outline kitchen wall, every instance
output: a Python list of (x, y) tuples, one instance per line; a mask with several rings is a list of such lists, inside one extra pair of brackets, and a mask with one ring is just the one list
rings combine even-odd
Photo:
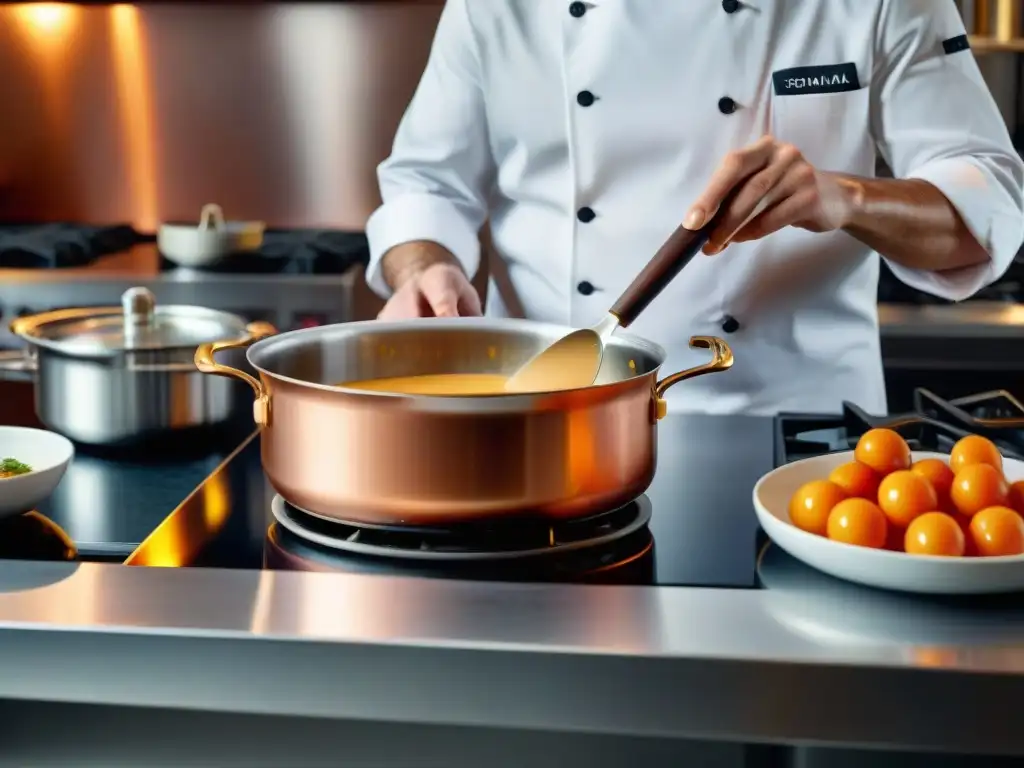
[[(127, 221), (149, 231), (161, 220), (194, 218), (205, 202), (218, 201), (230, 216), (260, 218), (275, 226), (322, 225), (361, 227), (379, 199), (373, 169), (387, 153), (398, 121), (423, 67), (442, 0), (399, 2), (184, 4), (85, 6), (50, 3), (0, 4), (0, 221), (45, 220)], [(1008, 121), (1016, 121), (1016, 57), (997, 53), (982, 60)]]
[(39, 3), (0, 6), (0, 221), (57, 220), (128, 222), (150, 231), (162, 220), (195, 219), (202, 204), (217, 201), (231, 217), (261, 218), (273, 226), (328, 226), (360, 228), (379, 200), (373, 167), (388, 153), (396, 125), (422, 71), (442, 1), (433, 2), (216, 4), (212, 3), (92, 6)]

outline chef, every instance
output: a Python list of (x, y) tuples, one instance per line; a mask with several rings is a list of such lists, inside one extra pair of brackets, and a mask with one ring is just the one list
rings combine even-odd
[[(698, 229), (731, 197), (703, 255), (690, 264), (630, 329), (668, 349), (666, 373), (704, 362), (707, 352), (688, 349), (690, 335), (719, 335), (735, 350), (736, 366), (726, 374), (695, 379), (670, 390), (670, 410), (764, 414), (786, 411), (834, 411), (845, 398), (881, 414), (886, 410), (876, 299), (881, 257), (906, 284), (950, 300), (965, 299), (1004, 273), (1024, 239), (1024, 168), (973, 57), (954, 0), (446, 0), (425, 72), (398, 130), (392, 154), (378, 169), (383, 204), (368, 221), (370, 287), (387, 298), (381, 319), (481, 314), (481, 303), (469, 280), (481, 263), (478, 232), (486, 220), (507, 286), (487, 290), (486, 315), (506, 317), (517, 304), (526, 318), (572, 326), (595, 324), (679, 222)], [(874, 178), (879, 155), (895, 178)]]

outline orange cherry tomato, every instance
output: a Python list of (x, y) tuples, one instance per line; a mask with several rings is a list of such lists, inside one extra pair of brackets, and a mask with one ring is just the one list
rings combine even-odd
[(930, 482), (919, 474), (909, 470), (902, 470), (891, 473), (882, 480), (878, 493), (878, 505), (892, 525), (902, 528), (907, 527), (919, 515), (938, 510), (938, 497)]
[(988, 507), (1007, 505), (1009, 494), (1009, 487), (1001, 472), (988, 464), (975, 464), (965, 467), (956, 473), (951, 490), (951, 499), (957, 510), (964, 515), (971, 516)]
[(965, 555), (966, 539), (959, 522), (950, 515), (939, 512), (928, 512), (914, 519), (907, 528), (904, 540), (904, 549), (907, 554), (959, 557)]
[(1024, 515), (1024, 480), (1014, 482), (1010, 484), (1008, 499), (1008, 505), (1020, 514)]
[(881, 477), (869, 467), (856, 461), (852, 461), (837, 467), (831, 472), (828, 479), (843, 489), (849, 497), (863, 498), (871, 500), (876, 500)]
[(886, 516), (877, 505), (867, 500), (858, 498), (850, 498), (836, 504), (829, 515), (827, 523), (827, 535), (830, 540), (853, 545), (874, 548), (884, 548), (887, 540), (887, 525)]
[(789, 505), (790, 522), (802, 530), (824, 536), (827, 530), (827, 523), (830, 512), (840, 502), (848, 497), (844, 490), (830, 480), (815, 480), (807, 483), (800, 487), (791, 498)]
[(968, 466), (979, 464), (987, 464), (1001, 471), (1003, 466), (1002, 457), (994, 443), (986, 438), (976, 435), (968, 435), (957, 442), (952, 448), (949, 461), (951, 469), (956, 473)]
[(970, 529), (972, 538), (980, 556), (1024, 555), (1024, 519), (1012, 509), (1004, 506), (992, 506), (979, 511), (971, 518)]
[(926, 458), (915, 462), (911, 467), (911, 471), (923, 477), (929, 481), (937, 494), (940, 508), (944, 508), (944, 502), (948, 505), (950, 491), (954, 478), (954, 473), (944, 460), (936, 458)]
[(856, 446), (854, 456), (857, 461), (869, 467), (883, 476), (894, 471), (908, 469), (911, 465), (911, 451), (905, 440), (896, 432), (890, 429), (876, 428), (868, 431), (861, 437)]

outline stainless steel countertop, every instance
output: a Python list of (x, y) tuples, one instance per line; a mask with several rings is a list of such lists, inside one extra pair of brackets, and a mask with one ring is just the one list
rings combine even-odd
[(167, 270), (161, 268), (159, 253), (154, 243), (142, 243), (118, 253), (103, 256), (86, 267), (59, 269), (0, 269), (0, 285), (18, 287), (26, 291), (52, 286), (72, 284), (119, 289), (123, 285), (142, 284), (164, 286), (179, 286), (181, 290), (197, 284), (207, 284), (219, 286), (255, 286), (308, 285), (312, 283), (337, 286), (350, 284), (358, 269), (338, 275), (334, 274), (240, 273), (181, 268)]
[(1024, 338), (1024, 304), (1013, 304), (985, 301), (970, 301), (962, 303), (945, 305), (908, 305), (883, 303), (879, 305), (879, 320), (882, 337), (898, 337), (947, 339), (972, 338)]
[(838, 743), (983, 752), (1024, 752), (1024, 733), (1006, 711), (1015, 706), (1024, 683), (1024, 607), (1008, 604), (956, 608), (818, 580), (816, 588), (786, 588), (787, 568), (777, 569), (768, 590), (522, 585), (348, 575), (0, 562), (0, 697), (443, 724), (484, 725), (550, 730), (795, 742)]

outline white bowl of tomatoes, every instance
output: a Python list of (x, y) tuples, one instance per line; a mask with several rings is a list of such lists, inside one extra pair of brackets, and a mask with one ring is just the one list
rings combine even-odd
[(798, 559), (830, 575), (871, 586), (903, 591), (940, 594), (975, 594), (1024, 591), (1024, 462), (1002, 457), (994, 443), (974, 434), (959, 441), (948, 455), (931, 452), (912, 452), (904, 439), (892, 429), (872, 429), (861, 438), (854, 451), (835, 453), (787, 464), (762, 477), (754, 488), (753, 501), (760, 523), (774, 543)]

